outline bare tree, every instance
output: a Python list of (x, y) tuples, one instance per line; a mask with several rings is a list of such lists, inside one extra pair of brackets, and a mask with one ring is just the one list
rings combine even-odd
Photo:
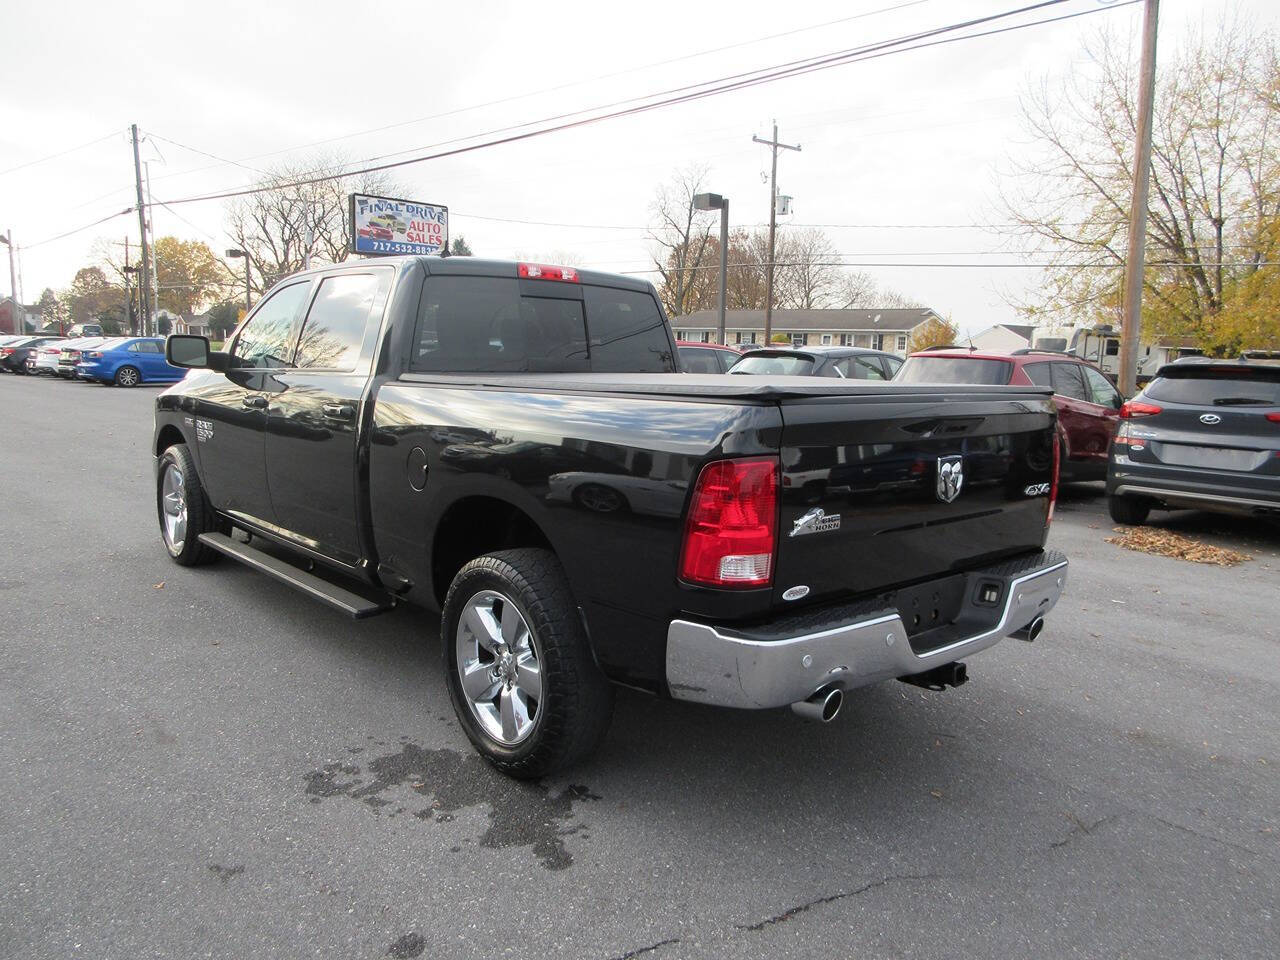
[[(1157, 332), (1209, 337), (1213, 321), (1237, 286), (1273, 255), (1275, 232), (1266, 228), (1280, 213), (1276, 145), (1280, 107), (1275, 35), (1238, 22), (1220, 24), (1212, 33), (1190, 33), (1181, 48), (1162, 54), (1156, 94), (1143, 313), (1144, 327)], [(1028, 86), (1022, 97), (1023, 120), (1033, 147), (1014, 158), (999, 201), (1003, 215), (1017, 225), (1011, 235), (1031, 244), (1047, 265), (1045, 288), (1015, 302), (1027, 316), (1114, 322), (1119, 321), (1136, 121), (1137, 75), (1130, 39), (1102, 31), (1084, 47), (1091, 68), (1075, 71), (1064, 87), (1055, 90), (1046, 79)]]
[[(250, 286), (259, 296), (280, 278), (302, 269), (307, 249), (307, 234), (310, 229), (312, 261), (320, 263), (344, 261), (350, 248), (348, 195), (353, 192), (394, 195), (404, 192), (383, 173), (342, 176), (343, 158), (325, 155), (310, 162), (276, 167), (260, 185), (267, 190), (231, 200), (227, 209), (228, 233), (239, 248), (249, 251), (252, 262)], [(239, 261), (222, 261), (232, 279), (243, 277), (243, 264)], [(330, 178), (316, 183), (296, 183), (318, 177)]]
[(707, 301), (708, 288), (714, 301), (717, 280), (709, 268), (718, 257), (719, 245), (713, 234), (717, 218), (712, 212), (696, 210), (692, 198), (702, 191), (707, 172), (705, 167), (694, 166), (675, 174), (671, 181), (661, 187), (651, 209), (654, 221), (648, 234), (653, 246), (652, 259), (661, 279), (660, 288), (664, 306), (670, 316), (682, 316), (710, 305)]

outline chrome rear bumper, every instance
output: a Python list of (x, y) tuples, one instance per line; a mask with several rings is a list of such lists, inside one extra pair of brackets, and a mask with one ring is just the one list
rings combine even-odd
[[(666, 670), (668, 686), (674, 698), (723, 706), (754, 709), (778, 707), (801, 701), (825, 687), (853, 688), (886, 679), (918, 673), (985, 649), (1051, 611), (1065, 588), (1068, 560), (1060, 552), (1046, 551), (968, 574), (961, 614), (955, 621), (961, 633), (920, 654), (913, 650), (902, 618), (896, 608), (862, 609), (849, 620), (787, 633), (786, 620), (760, 628), (742, 630), (683, 620), (671, 621), (668, 631)], [(975, 601), (979, 590), (992, 584), (999, 584), (1000, 600), (985, 609)]]

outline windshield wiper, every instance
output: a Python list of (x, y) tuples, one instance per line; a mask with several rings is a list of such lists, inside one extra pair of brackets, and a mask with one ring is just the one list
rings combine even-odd
[(1213, 402), (1216, 405), (1269, 405), (1270, 401), (1264, 399), (1245, 397), (1228, 397), (1224, 398), (1215, 398)]

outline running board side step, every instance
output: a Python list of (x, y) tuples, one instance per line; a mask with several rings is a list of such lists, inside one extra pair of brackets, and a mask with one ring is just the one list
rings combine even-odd
[(279, 558), (220, 533), (202, 533), (198, 539), (209, 547), (281, 582), (355, 619), (361, 619), (391, 610), (394, 606), (393, 598), (372, 598), (352, 591), (298, 568)]

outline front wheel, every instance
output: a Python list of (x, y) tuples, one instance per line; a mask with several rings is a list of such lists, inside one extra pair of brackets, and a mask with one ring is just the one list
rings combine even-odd
[(206, 497), (189, 450), (185, 444), (177, 444), (166, 449), (160, 458), (157, 475), (157, 506), (162, 538), (168, 552), (174, 561), (187, 567), (206, 564), (218, 558), (218, 553), (198, 540), (200, 533), (217, 531), (216, 517)]
[(140, 372), (136, 368), (129, 366), (123, 366), (116, 371), (114, 378), (114, 383), (119, 386), (126, 387), (132, 387), (137, 385), (141, 380)]
[(1144, 524), (1152, 508), (1148, 501), (1132, 497), (1112, 495), (1108, 497), (1108, 507), (1111, 518), (1118, 523), (1137, 526)]
[(613, 688), (594, 661), (565, 574), (554, 554), (544, 549), (524, 548), (497, 552), (471, 560), (456, 575), (447, 593), (442, 616), (442, 650), (447, 682), (454, 708), (464, 731), (480, 754), (501, 771), (516, 778), (537, 778), (573, 764), (594, 750), (607, 730), (613, 707)]

